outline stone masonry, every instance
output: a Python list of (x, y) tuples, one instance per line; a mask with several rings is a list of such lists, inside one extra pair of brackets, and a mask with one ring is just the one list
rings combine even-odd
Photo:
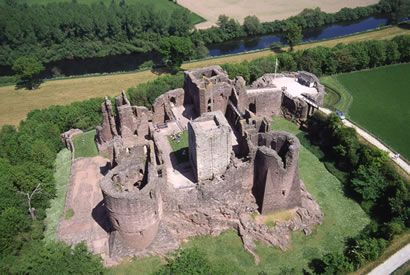
[(206, 113), (188, 124), (189, 148), (189, 156), (197, 181), (212, 179), (216, 176), (221, 176), (225, 171), (229, 164), (232, 151), (232, 130), (222, 112), (218, 111), (214, 112)]
[[(322, 103), (324, 90), (315, 76), (305, 72), (278, 74), (266, 74), (248, 87), (242, 77), (231, 80), (219, 65), (185, 72), (184, 88), (170, 91), (157, 98), (151, 111), (144, 107), (132, 106), (124, 93), (116, 98), (116, 114), (107, 98), (102, 104), (103, 122), (97, 129), (97, 142), (99, 150), (108, 154), (111, 162), (109, 169), (100, 183), (107, 215), (106, 220), (110, 222), (109, 241), (110, 257), (115, 258), (126, 256), (163, 255), (175, 249), (188, 237), (206, 234), (217, 235), (230, 228), (235, 229), (242, 239), (245, 249), (259, 261), (255, 249), (255, 240), (285, 249), (289, 246), (290, 232), (298, 229), (308, 235), (314, 226), (322, 222), (323, 216), (318, 205), (307, 191), (299, 177), (298, 164), (300, 145), (297, 137), (285, 132), (275, 132), (270, 129), (271, 116), (283, 116), (302, 123)], [(189, 160), (183, 161), (177, 158), (169, 143), (169, 139), (175, 139), (181, 131), (188, 131), (189, 145), (187, 149)], [(255, 215), (268, 216), (277, 211), (289, 211), (293, 213), (290, 219), (277, 222), (274, 228), (270, 228), (254, 219)]]

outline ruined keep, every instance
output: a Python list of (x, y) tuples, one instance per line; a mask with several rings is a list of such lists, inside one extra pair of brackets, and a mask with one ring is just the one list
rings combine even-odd
[[(315, 76), (305, 72), (266, 74), (248, 86), (241, 76), (231, 80), (219, 65), (185, 72), (184, 87), (167, 92), (156, 99), (151, 110), (130, 104), (124, 92), (115, 99), (115, 113), (110, 100), (106, 98), (102, 104), (103, 122), (97, 129), (96, 139), (99, 150), (109, 156), (110, 166), (100, 184), (108, 219), (111, 224), (109, 232), (109, 249), (111, 257), (134, 256), (153, 254), (164, 254), (177, 248), (183, 240), (191, 236), (206, 234), (216, 235), (230, 228), (237, 230), (242, 239), (245, 249), (257, 258), (254, 249), (256, 240), (285, 249), (289, 246), (289, 233), (298, 229), (308, 234), (315, 225), (321, 223), (323, 216), (318, 205), (307, 191), (299, 177), (298, 166), (300, 144), (297, 138), (289, 133), (272, 131), (270, 124), (272, 116), (282, 116), (302, 123), (323, 103), (324, 89)], [(290, 211), (291, 219), (280, 221), (272, 228), (253, 218), (255, 213), (266, 215), (277, 211)], [(187, 132), (189, 146), (180, 152), (173, 152), (169, 141), (180, 142), (183, 131)]]
[(232, 150), (232, 131), (226, 119), (220, 111), (206, 113), (193, 121), (188, 123), (189, 156), (197, 181), (211, 179), (224, 173), (229, 164)]

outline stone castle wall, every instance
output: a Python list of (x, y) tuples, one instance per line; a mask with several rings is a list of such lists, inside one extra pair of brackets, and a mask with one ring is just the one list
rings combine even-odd
[(260, 213), (265, 214), (277, 210), (290, 209), (300, 205), (301, 200), (300, 193), (300, 182), (298, 170), (298, 163), (300, 143), (296, 137), (286, 132), (269, 132), (265, 133), (259, 133), (255, 134), (250, 137), (251, 148), (252, 154), (255, 154), (254, 159), (254, 182), (253, 193), (260, 208)]

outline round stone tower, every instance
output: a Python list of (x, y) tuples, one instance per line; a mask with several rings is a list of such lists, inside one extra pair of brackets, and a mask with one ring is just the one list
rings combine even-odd
[(264, 214), (278, 210), (288, 209), (300, 206), (301, 202), (301, 190), (298, 169), (298, 162), (300, 145), (299, 141), (294, 135), (284, 132), (267, 132), (254, 134), (251, 139), (251, 145), (254, 156), (254, 181), (253, 192), (261, 213)]
[(158, 178), (154, 176), (153, 168), (150, 163), (138, 165), (133, 164), (132, 166), (118, 166), (111, 170), (103, 179), (100, 184), (104, 197), (105, 204), (107, 212), (114, 230), (111, 234), (111, 239), (110, 243), (114, 245), (116, 250), (120, 247), (137, 251), (141, 251), (148, 247), (154, 239), (158, 231), (162, 210), (161, 198), (158, 186)]

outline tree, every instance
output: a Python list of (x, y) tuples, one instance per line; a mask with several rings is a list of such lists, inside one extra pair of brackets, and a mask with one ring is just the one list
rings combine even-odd
[(172, 36), (161, 39), (160, 44), (160, 53), (162, 57), (163, 63), (167, 66), (173, 69), (179, 69), (183, 61), (189, 59), (194, 53), (194, 47), (192, 42), (189, 38), (181, 37)]
[(43, 64), (34, 57), (29, 57), (24, 56), (17, 58), (13, 64), (12, 68), (13, 70), (19, 78), (19, 82), (17, 83), (17, 87), (24, 87), (30, 90), (38, 88), (41, 83), (40, 74), (44, 69)]
[(290, 47), (290, 51), (293, 51), (293, 47), (302, 41), (303, 36), (302, 33), (302, 27), (297, 24), (291, 21), (288, 21), (285, 26), (283, 32), (283, 39)]
[(213, 274), (211, 266), (204, 253), (200, 252), (197, 248), (189, 248), (176, 252), (173, 257), (172, 257), (167, 260), (167, 264), (156, 273), (158, 275), (173, 274), (177, 275), (181, 274), (198, 274), (196, 275), (205, 274)]
[(257, 35), (261, 33), (263, 29), (258, 17), (254, 16), (248, 16), (246, 17), (245, 17), (243, 25), (244, 30), (248, 35), (252, 36)]

